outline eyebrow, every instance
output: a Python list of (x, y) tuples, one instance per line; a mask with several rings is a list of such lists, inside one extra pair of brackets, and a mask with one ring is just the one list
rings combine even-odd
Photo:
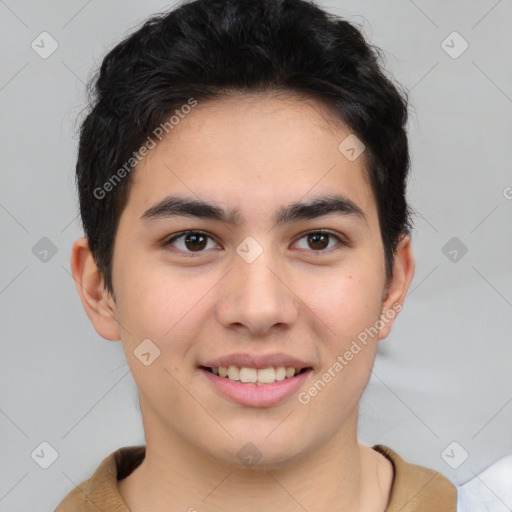
[[(224, 209), (221, 205), (196, 199), (170, 195), (151, 207), (142, 214), (141, 219), (146, 220), (175, 217), (190, 217), (220, 221), (234, 226), (242, 224), (243, 218), (238, 208), (232, 208)], [(281, 225), (307, 219), (313, 219), (331, 214), (337, 214), (345, 216), (352, 216), (367, 223), (366, 215), (360, 207), (348, 198), (342, 195), (320, 195), (307, 202), (294, 202), (277, 210), (272, 220), (275, 225)]]

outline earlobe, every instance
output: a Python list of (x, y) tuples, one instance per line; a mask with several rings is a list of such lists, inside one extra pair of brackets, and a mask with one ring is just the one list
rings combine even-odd
[(407, 293), (414, 275), (415, 265), (412, 249), (412, 243), (409, 235), (404, 235), (400, 241), (395, 252), (394, 257), (393, 274), (391, 282), (388, 287), (386, 296), (383, 303), (381, 316), (384, 325), (379, 334), (379, 340), (386, 338), (389, 334), (394, 320), (403, 306)]
[(117, 312), (115, 303), (110, 293), (103, 289), (103, 279), (97, 267), (92, 254), (89, 248), (88, 239), (84, 237), (75, 241), (73, 245), (71, 257), (71, 268), (75, 285), (86, 313), (98, 334), (105, 339), (114, 341), (121, 339), (119, 326), (116, 316)]

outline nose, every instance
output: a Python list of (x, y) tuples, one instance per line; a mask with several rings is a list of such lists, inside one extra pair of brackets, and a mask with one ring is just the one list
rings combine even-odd
[(263, 336), (275, 328), (284, 329), (289, 328), (298, 319), (299, 298), (287, 282), (286, 273), (268, 253), (264, 251), (255, 261), (249, 263), (238, 257), (235, 259), (234, 266), (226, 277), (216, 309), (218, 319), (225, 328), (231, 329), (235, 326), (239, 330), (246, 329), (253, 336)]

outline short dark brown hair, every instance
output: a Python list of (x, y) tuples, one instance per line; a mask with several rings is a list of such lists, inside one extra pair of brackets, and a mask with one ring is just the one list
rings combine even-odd
[(135, 156), (157, 127), (167, 122), (170, 115), (193, 98), (197, 101), (215, 99), (234, 91), (292, 91), (322, 100), (329, 105), (333, 116), (341, 120), (365, 144), (365, 168), (376, 202), (385, 257), (387, 279), (392, 275), (394, 253), (401, 238), (411, 230), (411, 211), (406, 200), (406, 181), (410, 163), (406, 130), (407, 114), (407, 94), (386, 75), (377, 61), (382, 51), (366, 42), (361, 32), (349, 22), (324, 11), (313, 3), (303, 0), (198, 0), (181, 3), (171, 11), (152, 16), (136, 31), (112, 49), (105, 57), (98, 71), (89, 83), (90, 110), (81, 126), (76, 174), (82, 223), (90, 248), (107, 290), (114, 296), (112, 281), (112, 259), (116, 230), (130, 190), (131, 178), (127, 162), (135, 163)]

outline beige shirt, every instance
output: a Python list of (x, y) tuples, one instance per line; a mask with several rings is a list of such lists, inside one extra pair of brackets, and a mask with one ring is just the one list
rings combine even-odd
[[(383, 445), (376, 445), (372, 448), (387, 457), (392, 463), (394, 470), (394, 477), (386, 512), (456, 512), (457, 504), (457, 489), (447, 478), (434, 470), (406, 462), (391, 449)], [(132, 446), (118, 449), (103, 460), (92, 476), (70, 492), (60, 503), (54, 512), (130, 512), (120, 494), (117, 485), (117, 481), (129, 475), (143, 460), (145, 456), (145, 446)]]

